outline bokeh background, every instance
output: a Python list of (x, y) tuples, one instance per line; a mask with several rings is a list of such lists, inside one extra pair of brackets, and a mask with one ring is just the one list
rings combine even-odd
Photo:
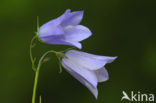
[[(31, 67), (31, 63), (29, 59), (29, 47), (30, 41), (36, 31), (36, 17), (39, 16), (40, 20), (40, 25), (61, 15), (65, 10), (69, 8), (73, 11), (84, 10), (84, 18), (81, 23), (91, 29), (93, 36), (82, 42), (83, 46), (83, 51), (95, 54), (110, 56), (118, 56), (118, 59), (112, 63), (105, 66), (109, 72), (110, 78), (108, 82), (98, 84), (99, 94), (98, 100), (96, 100), (88, 90), (88, 89), (81, 84), (71, 76), (64, 70), (60, 75), (59, 71), (57, 58), (53, 55), (48, 55), (52, 59), (42, 66), (40, 74), (37, 96), (42, 95), (43, 99), (43, 103), (121, 103), (122, 92), (124, 89), (129, 95), (131, 91), (145, 93), (156, 93), (156, 4), (156, 0), (44, 0), (0, 0), (0, 65), (0, 103), (31, 103), (32, 90), (33, 88), (34, 73)], [(37, 42), (37, 46), (33, 50), (33, 55), (38, 58), (46, 51), (51, 49), (58, 50), (62, 50), (69, 47), (67, 46), (62, 46), (48, 45)], [(127, 100), (122, 102), (128, 102)]]

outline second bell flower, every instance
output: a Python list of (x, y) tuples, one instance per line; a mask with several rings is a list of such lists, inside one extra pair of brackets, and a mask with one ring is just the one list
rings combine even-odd
[(105, 66), (105, 64), (113, 62), (117, 57), (113, 57), (103, 56), (96, 55), (83, 52), (74, 50), (70, 50), (65, 53), (66, 58), (62, 58), (62, 66), (75, 78), (90, 90), (95, 97), (96, 99), (98, 95), (98, 90), (97, 88), (98, 82), (103, 82), (109, 79), (108, 73), (104, 66)]

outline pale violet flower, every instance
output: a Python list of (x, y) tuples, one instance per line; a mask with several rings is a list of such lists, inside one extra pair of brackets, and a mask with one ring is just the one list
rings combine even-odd
[(88, 88), (95, 97), (96, 99), (98, 95), (98, 91), (97, 88), (98, 82), (103, 82), (109, 79), (108, 73), (104, 66), (105, 66), (105, 64), (113, 62), (117, 57), (113, 57), (103, 56), (95, 55), (79, 51), (74, 50), (70, 50), (65, 53), (66, 58), (65, 56), (62, 60), (62, 66), (74, 77), (80, 82)]
[(71, 12), (70, 9), (67, 9), (64, 14), (63, 14), (59, 17), (48, 22), (44, 24), (39, 28), (38, 35), (40, 40), (48, 44), (53, 44), (68, 45), (76, 47), (80, 49), (82, 48), (80, 41), (81, 41), (87, 38), (92, 34), (90, 30), (86, 27), (82, 25), (80, 25), (80, 23), (83, 17), (83, 11), (79, 11)]

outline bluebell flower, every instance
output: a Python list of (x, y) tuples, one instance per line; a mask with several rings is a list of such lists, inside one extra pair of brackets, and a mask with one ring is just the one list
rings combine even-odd
[(80, 41), (81, 41), (87, 38), (92, 34), (90, 30), (86, 27), (82, 25), (80, 25), (80, 23), (83, 17), (83, 11), (81, 11), (71, 12), (70, 9), (67, 9), (64, 14), (59, 17), (48, 22), (44, 24), (39, 28), (38, 35), (40, 40), (48, 44), (55, 44), (64, 45), (68, 45), (76, 47), (80, 49), (82, 48)]
[(103, 56), (95, 55), (79, 51), (74, 50), (70, 50), (65, 53), (66, 57), (67, 58), (62, 58), (62, 66), (74, 77), (85, 86), (88, 88), (95, 97), (97, 100), (98, 92), (97, 88), (98, 82), (102, 82), (107, 81), (109, 77), (108, 74), (108, 73), (104, 66), (105, 66), (105, 64), (113, 62), (117, 57), (113, 57)]

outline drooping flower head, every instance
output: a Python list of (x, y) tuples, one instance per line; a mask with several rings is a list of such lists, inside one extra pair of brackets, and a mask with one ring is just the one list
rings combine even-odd
[(65, 53), (65, 55), (68, 57), (62, 59), (62, 64), (65, 69), (74, 77), (80, 82), (88, 88), (92, 93), (97, 99), (98, 93), (97, 86), (98, 82), (103, 82), (109, 79), (108, 78), (108, 73), (104, 66), (105, 66), (105, 64), (113, 62), (117, 57), (100, 56), (98, 55), (89, 54), (84, 52), (74, 50), (70, 50)]
[(71, 12), (69, 8), (68, 10), (66, 10), (64, 14), (61, 15), (61, 16), (46, 23), (39, 28), (38, 35), (40, 40), (48, 44), (53, 44), (68, 45), (76, 47), (80, 49), (82, 48), (80, 41), (81, 41), (91, 36), (91, 31), (86, 27), (82, 25), (80, 25), (80, 23), (83, 17), (83, 11), (81, 11)]

